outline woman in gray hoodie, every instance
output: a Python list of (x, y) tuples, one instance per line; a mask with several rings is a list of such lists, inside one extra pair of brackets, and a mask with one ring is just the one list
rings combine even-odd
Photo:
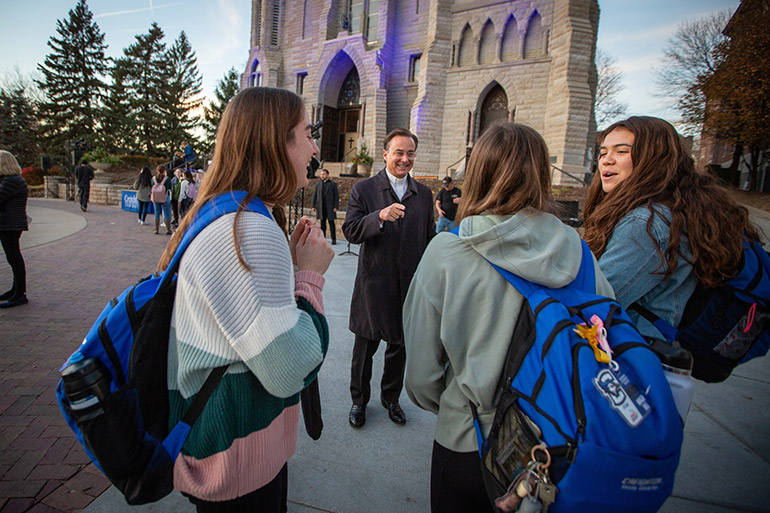
[[(563, 224), (553, 213), (548, 150), (544, 140), (534, 129), (519, 124), (507, 123), (489, 128), (476, 143), (468, 163), (464, 191), (457, 215), (460, 236), (448, 233), (438, 234), (427, 247), (409, 289), (403, 309), (407, 358), (405, 382), (408, 395), (417, 406), (437, 414), (431, 473), (431, 511), (444, 513), (492, 511), (481, 476), (477, 443), (469, 401), (477, 407), (483, 434), (487, 437), (495, 412), (494, 396), (515, 324), (525, 299), (486, 260), (529, 281), (552, 288), (564, 287), (576, 277), (581, 263), (581, 243), (577, 231)], [(614, 292), (594, 261), (597, 294), (612, 296)]]

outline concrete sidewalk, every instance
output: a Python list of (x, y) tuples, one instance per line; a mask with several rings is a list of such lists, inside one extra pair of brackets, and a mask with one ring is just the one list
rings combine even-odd
[[(0, 312), (0, 513), (14, 511), (159, 512), (195, 510), (176, 492), (157, 504), (129, 508), (117, 491), (90, 465), (60, 416), (53, 395), (60, 365), (73, 350), (107, 300), (153, 269), (168, 237), (152, 235), (150, 226), (137, 226), (135, 215), (95, 204), (83, 215), (72, 201), (31, 199), (30, 215), (38, 221), (22, 237), (22, 245), (37, 237), (35, 246), (25, 246), (30, 304)], [(346, 421), (350, 405), (348, 381), (353, 335), (347, 330), (349, 305), (358, 258), (341, 254), (347, 246), (337, 244), (337, 255), (326, 275), (324, 298), (331, 336), (330, 351), (319, 375), (325, 425), (321, 439), (313, 442), (301, 429), (296, 455), (290, 460), (289, 511), (295, 513), (317, 511), (348, 513), (371, 512), (429, 512), (429, 469), (435, 417), (414, 407), (404, 393), (400, 401), (410, 422), (401, 428), (393, 424), (375, 400), (369, 405), (366, 427), (354, 431)], [(740, 367), (725, 383), (709, 385), (697, 382), (674, 493), (661, 510), (667, 513), (712, 513), (770, 511), (770, 360), (767, 356)], [(3, 258), (0, 262), (0, 287), (5, 286), (11, 271)], [(373, 383), (380, 382), (383, 351), (375, 357)], [(765, 225), (770, 234), (770, 215), (752, 211), (752, 217)]]

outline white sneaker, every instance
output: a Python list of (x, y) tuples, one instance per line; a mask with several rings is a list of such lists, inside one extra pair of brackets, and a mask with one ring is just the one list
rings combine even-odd
[(138, 224), (141, 225), (143, 224), (141, 220), (142, 219), (138, 219)]

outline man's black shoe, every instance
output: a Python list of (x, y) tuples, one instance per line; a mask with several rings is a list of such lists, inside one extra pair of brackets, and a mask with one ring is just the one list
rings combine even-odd
[(15, 295), (15, 291), (16, 290), (12, 289), (1, 295), (0, 296), (0, 301), (5, 301), (10, 299)]
[(3, 303), (0, 303), (0, 308), (9, 308), (22, 305), (29, 303), (26, 295), (22, 295), (11, 299)]
[(365, 423), (366, 419), (365, 410), (365, 406), (353, 405), (350, 411), (349, 416), (349, 422), (352, 427), (357, 428), (361, 428)]
[(387, 403), (383, 398), (382, 404), (388, 411), (389, 417), (393, 422), (400, 425), (404, 425), (406, 422), (406, 418), (404, 412), (400, 406), (397, 402)]

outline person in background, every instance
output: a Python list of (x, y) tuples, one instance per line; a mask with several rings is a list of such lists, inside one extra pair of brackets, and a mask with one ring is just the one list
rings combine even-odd
[(349, 328), (355, 335), (351, 366), (351, 378), (350, 387), (352, 403), (348, 421), (355, 428), (363, 427), (366, 419), (366, 407), (370, 398), (370, 386), (373, 358), (382, 339), (386, 342), (380, 399), (392, 422), (401, 425), (406, 424), (406, 417), (399, 403), (403, 382), (405, 359), (402, 319), (402, 306), (410, 282), (428, 242), (435, 233), (432, 194), (429, 188), (408, 175), (413, 166), (418, 142), (417, 137), (406, 129), (395, 129), (385, 137), (383, 156), (386, 166), (376, 175), (356, 183), (352, 189), (342, 229), (348, 242), (361, 245), (355, 284), (351, 302)]
[[(212, 198), (235, 191), (246, 191), (241, 210), (221, 217), (199, 233), (180, 261), (169, 344), (171, 366), (169, 374), (170, 427), (179, 421), (210, 371), (225, 364), (230, 366), (191, 431), (174, 466), (174, 485), (202, 512), (256, 512), (275, 513), (287, 511), (287, 462), (295, 452), (300, 414), (299, 392), (313, 381), (325, 357), (329, 341), (322, 296), (323, 276), (335, 254), (317, 224), (303, 217), (287, 240), (285, 206), (308, 181), (306, 168), (312, 155), (318, 152), (302, 99), (287, 90), (265, 87), (243, 88), (227, 105), (219, 125), (214, 157), (197, 199), (167, 247), (158, 265), (165, 270), (198, 209)], [(244, 206), (256, 196), (272, 211), (273, 218), (246, 210)]]
[(758, 230), (750, 223), (747, 209), (737, 204), (730, 194), (714, 177), (696, 171), (692, 157), (683, 144), (681, 137), (670, 123), (655, 117), (635, 116), (611, 125), (599, 135), (598, 170), (590, 187), (585, 207), (584, 238), (599, 260), (600, 267), (613, 287), (618, 301), (628, 312), (642, 334), (651, 338), (664, 339), (663, 335), (646, 319), (629, 306), (636, 303), (675, 327), (679, 324), (687, 302), (699, 283), (712, 287), (731, 277), (741, 265), (742, 243), (745, 239), (759, 241)]
[(316, 213), (316, 217), (320, 220), (321, 229), (326, 237), (326, 225), (328, 220), (331, 237), (331, 245), (336, 245), (336, 228), (335, 223), (336, 217), (336, 213), (339, 207), (339, 193), (337, 184), (329, 178), (328, 170), (321, 168), (320, 175), (320, 181), (316, 183), (314, 190), (311, 204), (313, 209)]
[(171, 179), (172, 183), (171, 194), (171, 205), (173, 218), (172, 219), (172, 225), (174, 228), (178, 227), (179, 215), (179, 198), (181, 187), (182, 173), (182, 169), (175, 169), (174, 175)]
[[(152, 181), (151, 199), (153, 203), (155, 224), (153, 234), (159, 234), (160, 216), (162, 211), (167, 236), (172, 233), (171, 226), (171, 179), (166, 176), (166, 171), (164, 165), (159, 165), (156, 169), (156, 175)], [(165, 191), (160, 190), (161, 185)]]
[(192, 165), (195, 160), (196, 156), (192, 146), (186, 141), (182, 143), (182, 144), (185, 169), (191, 169)]
[(448, 176), (443, 179), (443, 187), (438, 193), (436, 197), (435, 206), (439, 216), (436, 226), (436, 233), (440, 233), (446, 230), (450, 231), (456, 227), (455, 218), (462, 191), (458, 188), (454, 187), (453, 182), (451, 177)]
[(190, 170), (184, 170), (183, 177), (180, 188), (180, 201), (179, 205), (181, 218), (185, 218), (184, 217), (191, 207), (195, 198), (191, 196), (194, 191), (194, 196), (197, 196), (198, 184), (196, 183)]
[(139, 175), (133, 184), (133, 188), (137, 191), (136, 197), (138, 202), (138, 222), (141, 226), (147, 224), (145, 220), (148, 212), (151, 199), (152, 179), (150, 168), (148, 166), (144, 166)]
[[(435, 513), (493, 512), (480, 471), (479, 451), (470, 403), (478, 410), (483, 436), (487, 437), (495, 415), (497, 387), (519, 313), (525, 304), (525, 298), (491, 266), (491, 262), (529, 281), (552, 288), (562, 287), (575, 280), (581, 265), (582, 247), (578, 232), (563, 224), (553, 213), (548, 149), (542, 136), (533, 129), (522, 124), (506, 123), (488, 128), (474, 145), (466, 170), (464, 194), (458, 210), (459, 235), (440, 233), (430, 242), (412, 281), (403, 307), (405, 341), (407, 354), (405, 384), (408, 395), (417, 406), (437, 414), (430, 478), (431, 511)], [(612, 290), (594, 262), (597, 294), (612, 295)]]
[(75, 173), (79, 194), (79, 200), (81, 211), (86, 213), (90, 194), (90, 183), (94, 176), (94, 170), (88, 164), (87, 160), (83, 159), (80, 166), (76, 169)]
[(0, 150), (0, 240), (6, 259), (12, 270), (13, 280), (11, 288), (0, 296), (0, 308), (9, 308), (29, 303), (26, 294), (26, 274), (25, 263), (20, 250), (20, 238), (22, 231), (28, 231), (28, 221), (26, 208), (28, 195), (28, 188), (25, 180), (21, 175), (21, 169), (15, 157), (10, 153), (4, 150)]

